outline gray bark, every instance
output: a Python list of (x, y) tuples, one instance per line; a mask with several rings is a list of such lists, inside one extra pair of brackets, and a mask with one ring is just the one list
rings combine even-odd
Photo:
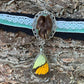
[[(38, 83), (45, 84), (70, 84), (68, 83), (75, 84), (83, 84), (84, 82), (84, 45), (84, 41), (78, 40), (74, 40), (70, 38), (66, 39), (63, 39), (58, 37), (54, 37), (48, 41), (46, 42), (45, 47), (44, 49), (49, 61), (51, 74), (47, 77), (44, 78), (44, 79), (34, 76), (31, 71), (32, 67), (32, 62), (33, 64), (34, 59), (39, 52), (39, 49), (38, 40), (36, 40), (34, 36), (30, 36), (21, 31), (16, 33), (4, 31), (5, 30), (0, 29), (0, 84), (10, 84), (8, 83), (17, 84), (40, 84)], [(35, 14), (42, 10), (43, 10), (46, 8), (47, 10), (52, 12), (56, 17), (61, 17), (68, 18), (66, 17), (72, 18), (76, 18), (83, 19), (84, 17), (84, 1), (82, 0), (47, 0), (45, 8), (44, 6), (44, 0), (11, 0), (11, 3), (10, 0), (1, 0), (0, 3), (0, 11), (15, 12), (33, 14)]]

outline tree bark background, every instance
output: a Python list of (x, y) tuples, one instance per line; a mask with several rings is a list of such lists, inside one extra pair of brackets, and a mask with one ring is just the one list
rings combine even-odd
[[(47, 55), (49, 62), (51, 68), (50, 69), (51, 74), (43, 79), (40, 78), (33, 75), (31, 71), (33, 60), (34, 62), (34, 59), (39, 52), (38, 40), (36, 40), (34, 36), (29, 36), (29, 35), (25, 33), (20, 31), (16, 32), (9, 32), (0, 28), (0, 84), (39, 84), (84, 84), (84, 45), (84, 41), (82, 40), (75, 40), (70, 38), (66, 39), (65, 39), (58, 37), (54, 37), (48, 41), (46, 42), (44, 50), (45, 50), (45, 54)], [(46, 9), (54, 14), (56, 17), (60, 17), (67, 18), (67, 17), (71, 18), (75, 18), (84, 19), (84, 0), (46, 0), (46, 5)], [(16, 12), (30, 14), (35, 14), (42, 10), (44, 10), (45, 8), (44, 6), (45, 0), (5, 0), (0, 0), (0, 11), (9, 12)]]

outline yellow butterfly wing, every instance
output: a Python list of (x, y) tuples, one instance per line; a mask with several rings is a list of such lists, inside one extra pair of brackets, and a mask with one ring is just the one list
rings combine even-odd
[(47, 59), (45, 55), (43, 54), (39, 54), (35, 60), (33, 67), (33, 70), (35, 70), (35, 74), (40, 75), (44, 75), (48, 73), (49, 71), (49, 67)]
[(45, 64), (38, 68), (37, 69), (35, 72), (35, 74), (40, 75), (44, 75), (48, 73), (49, 72), (49, 68), (48, 63), (45, 63)]

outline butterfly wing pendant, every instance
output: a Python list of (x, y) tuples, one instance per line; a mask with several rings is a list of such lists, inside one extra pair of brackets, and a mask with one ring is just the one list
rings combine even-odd
[(44, 55), (46, 54), (41, 53), (40, 55), (39, 53), (35, 60), (33, 66), (33, 68), (32, 69), (35, 75), (42, 76), (43, 74), (43, 76), (47, 74), (49, 71), (49, 64), (46, 56)]

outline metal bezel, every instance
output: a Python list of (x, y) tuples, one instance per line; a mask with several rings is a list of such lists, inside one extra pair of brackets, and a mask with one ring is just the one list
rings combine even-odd
[[(51, 35), (50, 33), (49, 39), (52, 38), (54, 35), (56, 31), (57, 26), (56, 25), (56, 20), (53, 14), (49, 12), (46, 10), (42, 11), (41, 11), (36, 14), (34, 18), (34, 21), (32, 27), (33, 25), (33, 29), (32, 30), (34, 35), (37, 39), (42, 40), (42, 39), (38, 34), (38, 29), (36, 29), (37, 21), (40, 16), (45, 15), (43, 16), (47, 15), (50, 15), (50, 17), (52, 21), (52, 26), (53, 24), (52, 28)], [(48, 39), (44, 39), (47, 40), (48, 40)]]

